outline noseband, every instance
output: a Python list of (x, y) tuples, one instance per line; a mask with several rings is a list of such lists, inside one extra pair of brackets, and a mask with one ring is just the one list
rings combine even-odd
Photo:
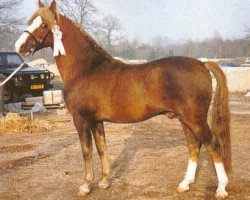
[(36, 45), (35, 49), (36, 51), (42, 49), (43, 46), (46, 40), (51, 33), (51, 31), (48, 31), (43, 38), (39, 39), (41, 38), (38, 39), (30, 32), (27, 30), (24, 31), (24, 32), (29, 34), (30, 37), (35, 41)]

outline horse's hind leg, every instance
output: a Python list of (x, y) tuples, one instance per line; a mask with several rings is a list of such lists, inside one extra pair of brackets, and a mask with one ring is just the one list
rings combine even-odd
[(185, 124), (187, 124), (198, 139), (205, 146), (211, 157), (215, 166), (217, 176), (218, 180), (218, 186), (216, 192), (216, 197), (221, 198), (228, 196), (228, 194), (225, 189), (228, 183), (228, 178), (225, 171), (220, 152), (220, 145), (217, 139), (213, 137), (210, 129), (208, 125), (206, 120), (197, 119), (197, 121), (194, 121), (190, 123), (190, 121), (186, 121)]
[(95, 141), (98, 153), (99, 154), (102, 165), (102, 175), (101, 179), (99, 183), (99, 187), (105, 189), (109, 187), (110, 186), (109, 179), (109, 164), (107, 156), (107, 151), (106, 144), (105, 133), (103, 125), (103, 122), (99, 123), (97, 123), (92, 126), (92, 131)]
[(188, 143), (189, 155), (190, 156), (187, 169), (186, 174), (183, 180), (179, 185), (178, 187), (178, 191), (181, 192), (181, 193), (186, 191), (189, 190), (189, 185), (194, 182), (197, 165), (198, 160), (201, 146), (202, 144), (191, 131), (184, 123), (180, 121), (182, 125), (183, 129), (184, 132)]
[(90, 122), (86, 120), (79, 114), (74, 114), (73, 117), (74, 124), (77, 130), (79, 137), (82, 150), (82, 152), (85, 164), (85, 179), (83, 185), (79, 187), (79, 191), (78, 195), (81, 196), (88, 194), (90, 191), (90, 186), (93, 181), (94, 177), (93, 169), (92, 164), (92, 138), (90, 128)]

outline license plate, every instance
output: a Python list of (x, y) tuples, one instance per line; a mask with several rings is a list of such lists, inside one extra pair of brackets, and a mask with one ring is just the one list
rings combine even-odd
[(40, 89), (44, 89), (44, 85), (42, 84), (40, 85), (31, 85), (31, 89), (34, 90)]

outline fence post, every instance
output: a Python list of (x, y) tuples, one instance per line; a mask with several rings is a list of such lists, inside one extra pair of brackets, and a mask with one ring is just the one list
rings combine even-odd
[[(0, 117), (4, 116), (4, 86), (0, 86)], [(1, 74), (0, 77), (0, 84), (4, 79), (4, 78)]]

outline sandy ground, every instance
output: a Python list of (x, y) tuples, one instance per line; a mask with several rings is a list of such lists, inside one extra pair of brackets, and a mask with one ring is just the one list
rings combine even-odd
[[(217, 182), (214, 169), (209, 156), (203, 147), (199, 163), (198, 172), (196, 182), (191, 185), (190, 191), (184, 194), (180, 194), (175, 190), (185, 173), (188, 160), (188, 151), (185, 138), (178, 120), (171, 120), (162, 115), (141, 123), (120, 125), (109, 123), (105, 124), (109, 158), (111, 169), (111, 178), (112, 186), (106, 190), (99, 189), (97, 185), (101, 169), (100, 162), (96, 150), (93, 156), (94, 162), (95, 181), (90, 194), (85, 197), (77, 197), (77, 191), (84, 178), (84, 167), (78, 137), (69, 114), (59, 114), (55, 112), (41, 116), (57, 125), (50, 131), (46, 132), (7, 134), (0, 134), (0, 199), (8, 200), (13, 199), (60, 199), (113, 200), (138, 200), (169, 199), (173, 200), (200, 199), (209, 200), (214, 198)], [(229, 176), (230, 182), (227, 188), (229, 195), (229, 199), (236, 199), (241, 200), (250, 199), (250, 137), (249, 133), (250, 127), (250, 102), (239, 95), (234, 95), (231, 99), (230, 105), (232, 114), (232, 139), (234, 172)]]

